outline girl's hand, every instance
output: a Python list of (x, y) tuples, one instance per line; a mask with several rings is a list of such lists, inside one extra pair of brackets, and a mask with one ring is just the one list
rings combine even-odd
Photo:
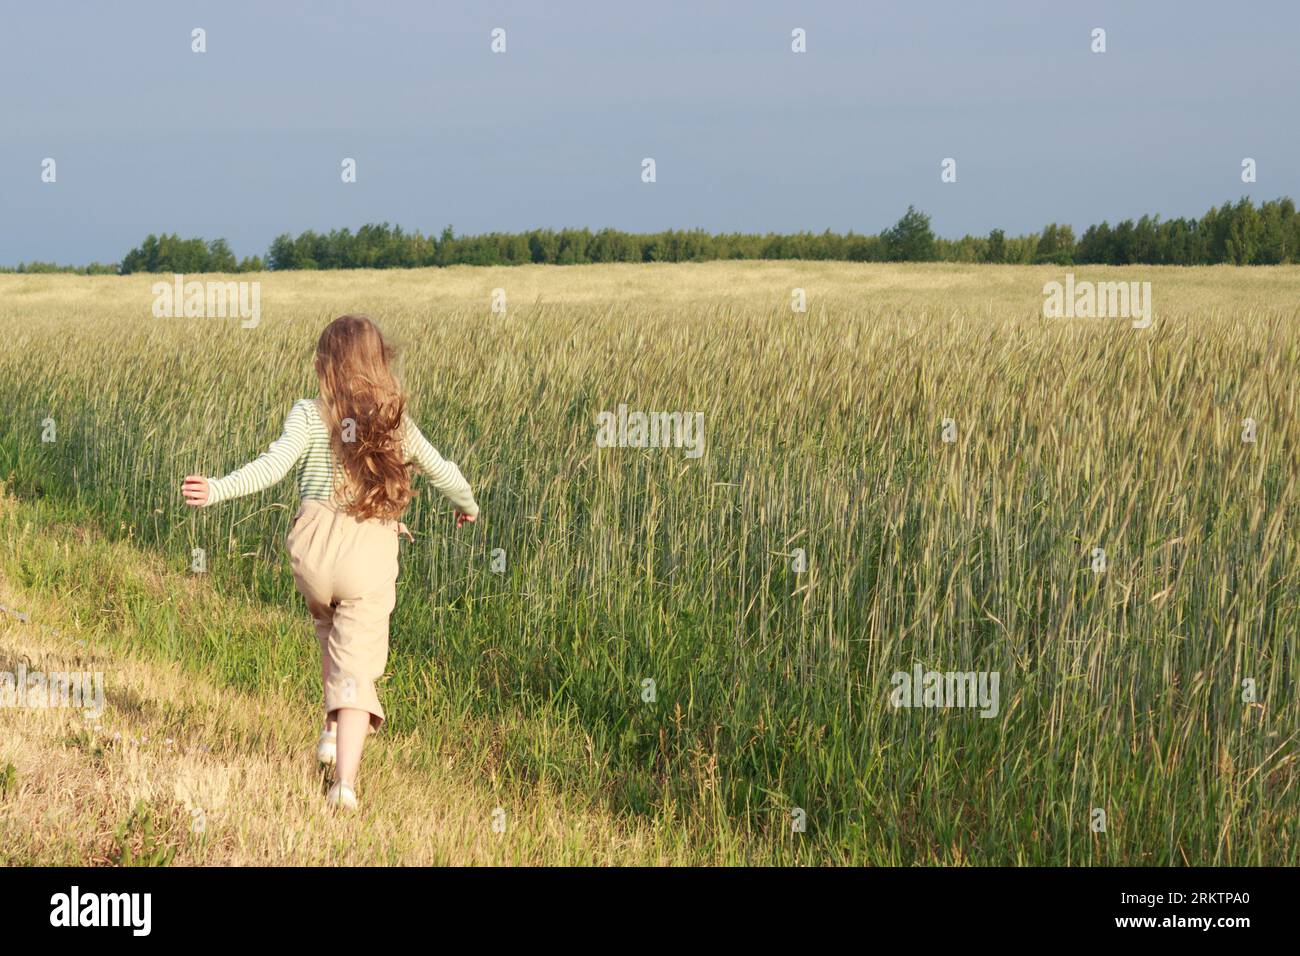
[(472, 523), (476, 521), (476, 516), (472, 516), (458, 511), (455, 516), (456, 526), (457, 531), (467, 522)]
[(185, 477), (182, 486), (182, 494), (187, 505), (194, 507), (201, 507), (207, 504), (209, 496), (208, 480), (204, 477), (199, 475), (190, 475)]

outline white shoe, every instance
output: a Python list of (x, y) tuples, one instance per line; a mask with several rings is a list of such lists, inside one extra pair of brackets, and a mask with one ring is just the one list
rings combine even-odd
[(336, 731), (322, 730), (321, 734), (316, 747), (316, 756), (318, 763), (327, 766), (333, 766), (337, 761)]
[(329, 806), (336, 809), (355, 810), (358, 805), (356, 794), (352, 787), (341, 782), (336, 782), (327, 793), (326, 801)]

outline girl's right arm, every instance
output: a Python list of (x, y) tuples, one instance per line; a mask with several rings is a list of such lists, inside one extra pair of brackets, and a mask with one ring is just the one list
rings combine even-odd
[(282, 433), (257, 459), (221, 478), (208, 478), (192, 475), (186, 477), (182, 490), (187, 503), (196, 507), (209, 505), (258, 492), (280, 481), (301, 458), (308, 448), (310, 434), (307, 412), (301, 403), (295, 403), (286, 417)]

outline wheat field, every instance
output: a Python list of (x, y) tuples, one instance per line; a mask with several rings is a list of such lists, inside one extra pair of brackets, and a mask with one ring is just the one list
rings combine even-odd
[[(1155, 323), (1141, 330), (1122, 319), (1044, 319), (1043, 288), (1066, 268), (750, 262), (258, 274), (211, 278), (261, 282), (261, 322), (153, 317), (153, 277), (0, 276), (0, 474), (23, 519), (11, 517), (5, 577), (49, 602), (91, 589), (80, 625), (134, 657), (172, 661), (231, 693), (273, 695), (266, 721), (301, 712), (306, 735), (320, 694), (315, 645), (281, 547), (294, 502), (292, 479), (261, 495), (190, 513), (177, 492), (183, 474), (221, 475), (267, 448), (294, 399), (315, 394), (310, 362), (318, 330), (339, 313), (369, 313), (398, 345), (413, 416), (436, 447), (465, 471), (484, 510), (479, 524), (453, 534), (450, 507), (424, 490), (410, 511), (384, 700), (391, 733), (418, 751), (454, 746), (475, 754), (475, 776), (522, 807), (543, 791), (556, 813), (601, 813), (603, 833), (636, 832), (639, 862), (868, 864), (1227, 865), (1300, 864), (1296, 631), (1300, 625), (1300, 268), (1074, 267), (1078, 279), (1150, 281)], [(81, 526), (157, 559), (164, 571), (248, 613), (182, 613), (157, 590), (114, 587), (107, 548), (58, 548)], [(892, 705), (891, 675), (915, 669), (999, 674), (997, 713)], [(703, 414), (705, 450), (598, 446), (596, 416), (619, 408)], [(382, 802), (381, 751), (368, 753), (360, 782)], [(552, 857), (539, 850), (519, 862), (610, 861), (605, 851)], [(14, 859), (41, 854), (5, 830), (0, 841)], [(189, 572), (196, 547), (207, 556), (204, 576)], [(792, 290), (804, 289), (806, 312), (792, 310)]]

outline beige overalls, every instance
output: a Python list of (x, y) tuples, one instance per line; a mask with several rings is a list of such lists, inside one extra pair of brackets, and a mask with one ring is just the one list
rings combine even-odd
[(402, 521), (375, 519), (360, 521), (333, 502), (309, 499), (302, 502), (285, 541), (297, 587), (306, 600), (314, 623), (325, 667), (325, 708), (327, 715), (345, 707), (369, 711), (371, 732), (378, 730), (385, 717), (374, 684), (384, 673), (388, 653), (389, 617), (395, 606), (400, 534), (414, 540)]

